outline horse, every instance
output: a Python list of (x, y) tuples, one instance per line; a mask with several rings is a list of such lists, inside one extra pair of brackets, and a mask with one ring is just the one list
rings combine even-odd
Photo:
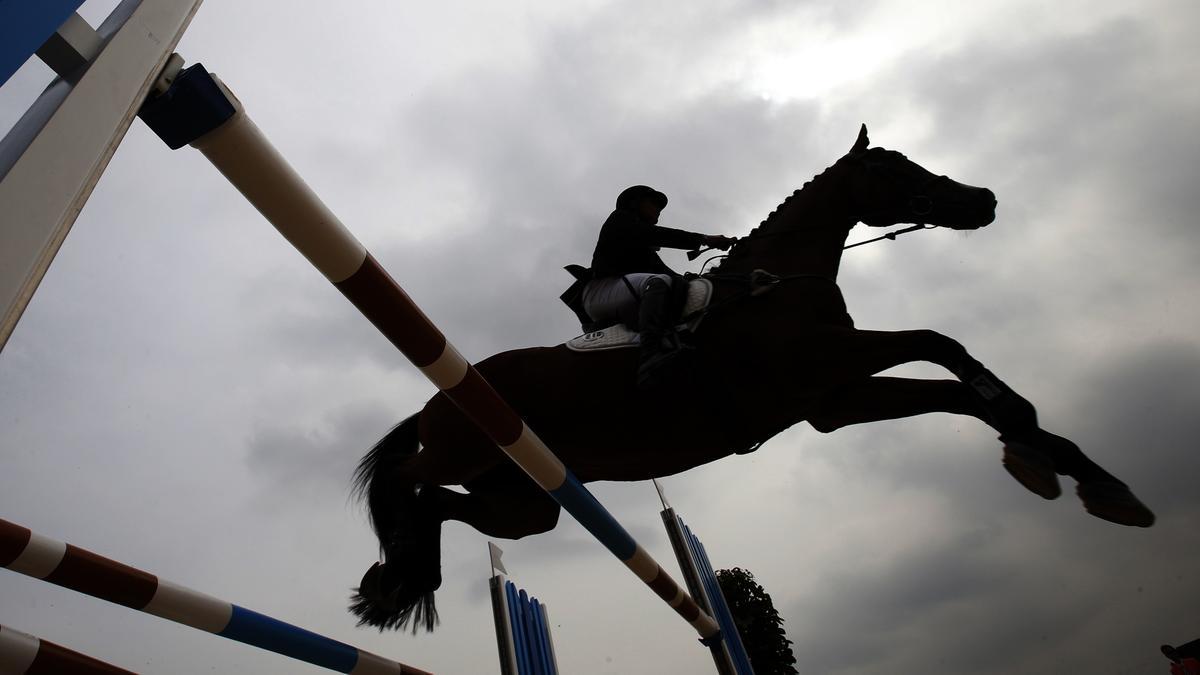
[[(751, 452), (773, 436), (802, 421), (824, 434), (849, 426), (937, 412), (973, 416), (997, 431), (1003, 448), (1002, 465), (1024, 488), (1047, 500), (1061, 496), (1060, 475), (1071, 477), (1087, 513), (1121, 525), (1150, 527), (1155, 517), (1124, 483), (1085, 456), (1075, 443), (1040, 428), (1035, 408), (979, 362), (956, 340), (928, 329), (885, 332), (856, 329), (837, 283), (840, 259), (851, 228), (860, 222), (873, 227), (907, 224), (972, 231), (994, 222), (997, 202), (993, 192), (934, 174), (897, 152), (871, 146), (865, 124), (849, 152), (788, 197), (712, 270), (713, 298), (693, 336), (688, 368), (675, 368), (661, 385), (648, 391), (636, 386), (637, 348), (578, 353), (563, 345), (506, 351), (484, 359), (475, 366), (580, 481), (639, 481), (671, 475), (735, 454)], [(440, 525), (447, 520), (461, 521), (490, 537), (516, 539), (553, 530), (561, 509), (441, 392), (420, 411), (397, 424), (361, 459), (354, 476), (354, 493), (366, 503), (382, 555), (361, 580), (350, 608), (362, 626), (432, 631), (438, 620), (433, 592), (440, 587)], [(933, 380), (880, 376), (887, 368), (917, 360), (948, 369), (954, 379)]]

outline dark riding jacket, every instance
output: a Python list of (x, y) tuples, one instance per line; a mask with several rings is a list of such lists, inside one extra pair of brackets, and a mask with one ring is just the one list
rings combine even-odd
[(577, 265), (569, 265), (565, 268), (576, 280), (559, 298), (575, 312), (586, 331), (592, 322), (583, 306), (583, 291), (591, 280), (619, 277), (634, 273), (668, 274), (674, 277), (680, 276), (667, 266), (657, 254), (658, 248), (697, 249), (703, 246), (705, 235), (653, 225), (642, 218), (637, 211), (639, 203), (648, 198), (664, 207), (667, 201), (666, 196), (650, 187), (638, 185), (624, 190), (618, 197), (616, 207), (603, 224), (594, 252), (590, 269)]
[(620, 208), (613, 211), (602, 226), (591, 264), (592, 279), (614, 277), (632, 273), (662, 273), (677, 276), (662, 260), (657, 253), (659, 248), (696, 249), (703, 245), (704, 235), (650, 224), (641, 219), (634, 210)]

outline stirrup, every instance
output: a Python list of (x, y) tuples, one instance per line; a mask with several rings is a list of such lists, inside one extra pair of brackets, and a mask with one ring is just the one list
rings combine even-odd
[(637, 386), (641, 389), (657, 385), (665, 367), (669, 371), (669, 366), (680, 358), (685, 352), (693, 351), (695, 348), (680, 341), (677, 335), (670, 334), (657, 338), (660, 344), (655, 347), (643, 345), (637, 370)]

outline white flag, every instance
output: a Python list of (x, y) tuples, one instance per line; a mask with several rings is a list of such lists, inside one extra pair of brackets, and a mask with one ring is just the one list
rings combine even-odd
[(504, 574), (508, 574), (508, 573), (501, 561), (501, 558), (503, 551), (493, 543), (489, 541), (488, 544), (491, 564), (493, 571), (498, 570)]

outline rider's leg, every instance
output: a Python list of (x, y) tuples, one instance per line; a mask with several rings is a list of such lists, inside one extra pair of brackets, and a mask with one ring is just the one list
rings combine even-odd
[(640, 288), (640, 299), (637, 328), (640, 334), (640, 347), (638, 377), (638, 386), (645, 386), (652, 382), (657, 371), (681, 351), (681, 347), (673, 331), (675, 317), (669, 315), (672, 279), (667, 274), (649, 276)]
[(620, 323), (634, 327), (638, 313), (638, 296), (636, 292), (640, 285), (648, 274), (630, 274), (623, 277), (609, 277), (591, 280), (583, 289), (583, 305), (586, 312), (597, 326), (605, 327)]

